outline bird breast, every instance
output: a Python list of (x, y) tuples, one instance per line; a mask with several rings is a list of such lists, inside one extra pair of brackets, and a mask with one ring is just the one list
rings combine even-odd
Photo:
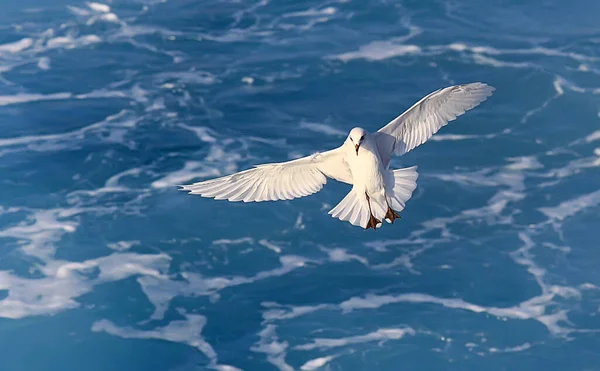
[(384, 187), (384, 183), (382, 167), (382, 163), (378, 154), (366, 146), (365, 147), (361, 146), (358, 155), (354, 154), (349, 156), (348, 160), (350, 169), (352, 173), (355, 187), (360, 188), (364, 187), (366, 192), (378, 192)]

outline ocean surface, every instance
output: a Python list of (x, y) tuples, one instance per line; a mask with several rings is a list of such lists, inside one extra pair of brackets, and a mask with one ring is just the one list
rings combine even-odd
[[(102, 3), (73, 0), (3, 0), (0, 15), (0, 365), (1, 371), (111, 371), (474, 370), (600, 370), (600, 1), (421, 0), (393, 1), (116, 0)], [(419, 165), (418, 187), (396, 224), (367, 232), (326, 214), (350, 189), (331, 180), (319, 194), (291, 201), (243, 204), (207, 199), (182, 193), (176, 186), (242, 170), (261, 163), (284, 161), (339, 146), (354, 125), (375, 131), (428, 93), (451, 84), (485, 81), (497, 89), (491, 98), (447, 126), (425, 144), (391, 162), (394, 168)]]

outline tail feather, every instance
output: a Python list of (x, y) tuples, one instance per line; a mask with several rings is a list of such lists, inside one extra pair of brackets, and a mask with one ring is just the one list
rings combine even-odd
[(418, 178), (417, 166), (393, 170), (393, 185), (389, 188), (392, 188), (391, 193), (388, 188), (386, 193), (387, 199), (392, 209), (398, 212), (402, 211), (405, 207), (406, 202), (411, 198), (413, 192), (417, 186), (416, 181)]
[[(386, 181), (385, 199), (382, 194), (378, 195), (374, 195), (370, 197), (371, 210), (375, 218), (384, 221), (387, 210), (387, 206), (384, 201), (387, 200), (391, 208), (397, 212), (403, 210), (407, 201), (411, 198), (413, 192), (417, 186), (416, 181), (418, 177), (417, 166), (408, 168), (393, 170)], [(367, 202), (366, 197), (361, 197), (353, 188), (328, 214), (343, 221), (347, 221), (353, 225), (365, 228), (370, 218), (369, 204)], [(379, 223), (377, 229), (382, 225)]]
[(330, 215), (343, 221), (347, 221), (356, 226), (366, 227), (368, 221), (370, 216), (366, 200), (360, 200), (357, 196), (355, 191), (351, 190), (338, 205), (328, 212)]
[(374, 217), (382, 222), (384, 220), (387, 212), (387, 205), (386, 200), (385, 191), (383, 191), (379, 194), (371, 195), (369, 202), (371, 207), (371, 211)]

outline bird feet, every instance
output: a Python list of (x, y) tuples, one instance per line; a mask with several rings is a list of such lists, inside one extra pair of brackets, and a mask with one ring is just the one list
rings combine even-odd
[(391, 221), (392, 225), (394, 221), (394, 220), (402, 217), (395, 211), (388, 206), (388, 209), (386, 213), (385, 218)]
[(370, 218), (365, 229), (368, 230), (369, 228), (373, 228), (375, 230), (377, 229), (377, 225), (381, 223), (381, 221), (376, 218), (375, 218), (371, 213)]
[(381, 221), (373, 216), (370, 203), (370, 199), (369, 195), (365, 192), (366, 199), (368, 204), (370, 217), (366, 227), (365, 230), (369, 230), (367, 229), (372, 228), (375, 230), (377, 229), (377, 225), (381, 223)]

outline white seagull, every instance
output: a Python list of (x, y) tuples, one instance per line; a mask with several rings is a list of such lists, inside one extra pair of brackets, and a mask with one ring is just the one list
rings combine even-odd
[(354, 186), (340, 203), (328, 213), (334, 217), (366, 229), (380, 227), (383, 219), (392, 224), (414, 192), (418, 175), (416, 166), (393, 170), (389, 169), (391, 155), (403, 155), (426, 141), (442, 127), (467, 111), (477, 106), (491, 95), (495, 88), (483, 83), (476, 82), (446, 87), (429, 94), (375, 133), (371, 133), (360, 127), (353, 128), (342, 146), (335, 149), (286, 162), (259, 165), (254, 168), (218, 178), (182, 186), (181, 190), (221, 200), (252, 202), (288, 200), (313, 194), (321, 190), (328, 177)]

